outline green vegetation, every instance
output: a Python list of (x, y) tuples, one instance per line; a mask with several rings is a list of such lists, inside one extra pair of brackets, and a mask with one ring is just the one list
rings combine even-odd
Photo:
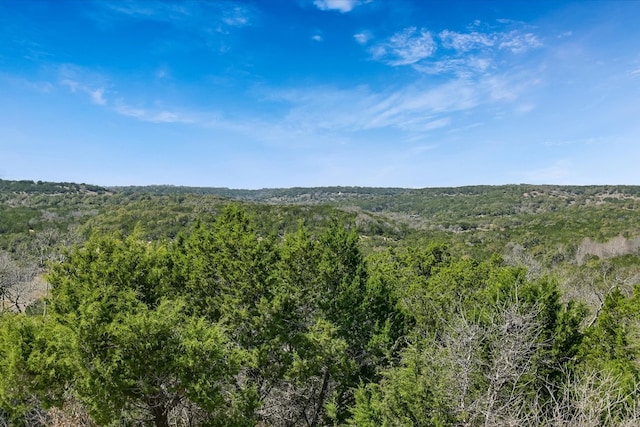
[(640, 276), (637, 199), (639, 187), (589, 187), (515, 186), (417, 190), (349, 188), (262, 190), (195, 189), (159, 186), (104, 189), (87, 185), (0, 181), (0, 425), (313, 426), (504, 426), (508, 425), (595, 426), (636, 425), (640, 423)]

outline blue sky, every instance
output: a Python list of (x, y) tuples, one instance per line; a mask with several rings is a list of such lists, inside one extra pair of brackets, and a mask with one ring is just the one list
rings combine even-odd
[(583, 184), (640, 184), (640, 0), (523, 1), (519, 0), (257, 0), (253, 1), (65, 0), (1, 0), (0, 5), (0, 178), (82, 182), (103, 185), (163, 184), (249, 188), (335, 185), (422, 187), (518, 183)]

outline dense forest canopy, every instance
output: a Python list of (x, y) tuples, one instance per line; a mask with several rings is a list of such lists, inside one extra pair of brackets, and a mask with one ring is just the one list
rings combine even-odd
[(375, 426), (637, 425), (640, 421), (640, 289), (639, 186), (542, 186), (522, 185), (419, 189), (341, 187), (246, 190), (160, 186), (103, 188), (85, 184), (0, 181), (0, 425), (240, 425), (311, 426), (334, 425)]

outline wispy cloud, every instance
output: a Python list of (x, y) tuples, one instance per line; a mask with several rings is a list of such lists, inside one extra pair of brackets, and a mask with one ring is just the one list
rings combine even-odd
[(467, 52), (474, 49), (484, 48), (493, 46), (496, 42), (496, 34), (485, 34), (477, 32), (462, 33), (446, 30), (444, 30), (438, 34), (444, 48), (451, 49), (461, 52)]
[(66, 64), (58, 67), (58, 85), (66, 88), (71, 92), (85, 95), (95, 104), (121, 115), (133, 118), (142, 121), (156, 123), (187, 123), (192, 124), (205, 121), (202, 116), (188, 112), (178, 112), (170, 109), (142, 107), (136, 106), (126, 101), (120, 96), (116, 96), (117, 91), (110, 91), (106, 89), (111, 85), (106, 77), (77, 66)]
[(540, 79), (535, 75), (536, 71), (532, 70), (518, 75), (519, 74), (512, 75), (508, 78), (505, 74), (487, 76), (482, 79), (483, 85), (486, 92), (486, 96), (490, 97), (492, 101), (501, 102), (514, 102), (525, 92), (540, 85)]
[(371, 33), (367, 32), (361, 32), (353, 35), (355, 41), (358, 43), (362, 45), (367, 44), (372, 38), (373, 37)]
[(274, 91), (268, 94), (266, 101), (280, 103), (284, 102), (289, 105), (282, 119), (283, 126), (302, 130), (307, 133), (338, 132), (357, 132), (375, 129), (396, 129), (410, 134), (431, 131), (452, 125), (455, 114), (471, 112), (478, 108), (494, 104), (514, 102), (527, 87), (527, 76), (494, 76), (475, 81), (459, 78), (434, 86), (427, 78), (404, 87), (377, 92), (367, 87), (340, 90), (333, 88), (323, 87)]
[(331, 10), (335, 10), (344, 13), (349, 12), (362, 2), (359, 0), (314, 0), (314, 5), (319, 9), (325, 11)]
[[(513, 54), (519, 54), (534, 49), (542, 47), (543, 43), (536, 34), (515, 29), (507, 31), (478, 31), (481, 23), (475, 22), (470, 32), (458, 32), (445, 29), (441, 31), (435, 36), (425, 28), (419, 30), (414, 27), (408, 27), (385, 40), (369, 48), (372, 58), (392, 66), (411, 66), (418, 71), (430, 74), (455, 74), (461, 77), (468, 77), (487, 72), (496, 66), (498, 57), (501, 51), (507, 51)], [(360, 34), (353, 36), (361, 43)], [(516, 25), (509, 20), (508, 25)]]
[(255, 11), (244, 3), (228, 0), (221, 0), (213, 2), (190, 0), (186, 0), (179, 2), (169, 2), (161, 0), (121, 0), (117, 2), (99, 3), (103, 11), (122, 18), (150, 20), (179, 24), (184, 21), (194, 22), (194, 19), (200, 23), (209, 22), (209, 24), (217, 25), (223, 23), (229, 26), (248, 26)]
[(481, 74), (488, 70), (492, 65), (491, 59), (484, 57), (469, 56), (464, 58), (458, 57), (452, 57), (434, 61), (418, 64), (414, 64), (414, 69), (427, 74), (454, 74), (460, 77), (470, 77), (479, 74)]
[(55, 89), (55, 85), (50, 82), (46, 81), (33, 81), (25, 78), (19, 77), (4, 73), (0, 73), (0, 79), (8, 82), (9, 84), (24, 87), (37, 92), (45, 94), (51, 93)]
[(230, 33), (234, 29), (249, 26), (257, 19), (258, 13), (256, 9), (247, 3), (229, 0), (209, 1), (187, 0), (179, 2), (169, 2), (162, 0), (122, 0), (117, 2), (94, 2), (97, 6), (92, 16), (104, 25), (111, 25), (115, 22), (126, 20), (153, 21), (166, 23), (186, 34), (197, 35), (190, 41), (199, 40), (210, 47), (216, 46), (218, 51), (225, 52), (228, 48), (220, 48), (216, 43), (220, 37)]
[(222, 22), (227, 25), (231, 27), (242, 27), (250, 25), (253, 12), (242, 5), (233, 5), (222, 10)]
[(273, 90), (265, 96), (263, 102), (274, 102), (274, 105), (285, 106), (285, 111), (277, 121), (281, 128), (294, 130), (305, 135), (350, 135), (357, 140), (360, 133), (377, 130), (390, 131), (401, 141), (408, 141), (415, 137), (432, 144), (434, 135), (467, 126), (470, 122), (483, 123), (495, 116), (493, 112), (505, 109), (514, 114), (524, 114), (535, 107), (523, 96), (541, 84), (539, 69), (526, 67), (516, 70), (496, 70), (489, 74), (480, 74), (471, 79), (464, 76), (453, 76), (435, 81), (430, 77), (417, 74), (414, 80), (403, 85), (379, 90), (368, 86), (345, 89), (325, 87)]
[(409, 27), (400, 32), (396, 33), (387, 40), (373, 47), (370, 51), (374, 59), (379, 60), (393, 66), (406, 65), (414, 64), (433, 55), (436, 50), (436, 44), (430, 32), (423, 28)]
[(102, 87), (91, 90), (88, 93), (90, 97), (95, 104), (102, 105), (106, 105), (106, 101), (104, 97), (104, 89), (105, 88)]
[(173, 111), (148, 109), (142, 108), (137, 108), (126, 104), (121, 101), (117, 101), (112, 107), (113, 110), (119, 114), (142, 121), (154, 123), (175, 123), (190, 124), (197, 123), (196, 119), (188, 114), (180, 113)]
[(125, 0), (113, 3), (112, 2), (104, 4), (105, 7), (115, 13), (134, 18), (152, 19), (156, 20), (167, 21), (179, 19), (185, 16), (191, 15), (188, 2), (181, 4), (171, 3), (153, 0), (148, 0), (143, 2), (134, 0)]
[(507, 49), (514, 53), (521, 53), (531, 49), (541, 47), (542, 43), (535, 34), (529, 33), (521, 34), (516, 31), (512, 31), (505, 35), (499, 46), (502, 49)]
[(106, 105), (105, 93), (107, 82), (103, 77), (95, 73), (91, 73), (81, 68), (68, 64), (66, 64), (58, 67), (58, 81), (61, 86), (66, 87), (73, 93), (82, 93), (88, 96), (94, 104), (101, 105)]
[[(435, 84), (432, 78), (416, 74), (416, 80), (394, 88), (376, 89), (366, 86), (342, 89), (324, 86), (300, 88), (262, 88), (253, 109), (236, 118), (211, 109), (176, 104), (151, 97), (126, 96), (124, 89), (105, 77), (85, 69), (68, 65), (60, 68), (58, 84), (89, 98), (93, 103), (120, 115), (148, 123), (172, 123), (220, 129), (270, 143), (280, 140), (292, 144), (301, 139), (319, 140), (325, 138), (333, 144), (342, 139), (357, 138), (359, 133), (375, 130), (397, 131), (400, 139), (406, 140), (416, 136), (424, 137), (434, 132), (462, 124), (456, 119), (483, 107), (514, 102), (535, 83), (535, 74), (495, 72), (491, 74), (480, 73), (490, 67), (490, 60), (478, 56), (456, 57), (452, 55), (440, 61), (431, 60), (438, 43), (428, 31), (412, 27), (391, 37), (382, 44), (381, 60), (393, 65), (405, 64), (416, 67), (448, 67), (459, 70), (463, 67), (472, 67), (478, 75), (473, 79), (458, 75)], [(475, 35), (465, 39), (450, 32), (444, 35), (453, 50), (468, 50), (470, 45), (488, 46), (489, 42)], [(158, 77), (166, 76), (167, 71), (162, 68)]]
[(324, 41), (322, 35), (318, 34), (316, 34), (311, 37), (313, 41), (320, 42)]

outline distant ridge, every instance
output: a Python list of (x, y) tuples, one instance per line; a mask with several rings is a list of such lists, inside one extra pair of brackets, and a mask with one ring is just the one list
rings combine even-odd
[(197, 187), (168, 185), (126, 186), (107, 187), (111, 192), (129, 194), (180, 195), (212, 195), (244, 201), (279, 203), (336, 203), (373, 198), (406, 197), (433, 198), (459, 196), (486, 196), (490, 198), (507, 196), (519, 198), (532, 198), (542, 196), (554, 198), (593, 197), (640, 197), (640, 186), (620, 185), (587, 185), (583, 186), (563, 185), (508, 184), (504, 185), (480, 185), (453, 187), (437, 187), (415, 188), (385, 187), (336, 186), (316, 187), (267, 188), (251, 190), (222, 187)]
[(4, 180), (0, 179), (0, 192), (39, 194), (55, 194), (82, 193), (103, 194), (111, 192), (103, 187), (83, 183), (55, 182), (50, 182), (27, 180)]
[(480, 185), (453, 187), (434, 187), (416, 188), (341, 186), (246, 189), (236, 189), (224, 187), (211, 187), (164, 185), (122, 186), (100, 186), (82, 183), (35, 181), (31, 180), (0, 180), (0, 192), (11, 193), (50, 194), (112, 194), (189, 195), (209, 195), (238, 200), (280, 204), (281, 203), (336, 203), (373, 198), (406, 197), (433, 198), (457, 196), (486, 196), (490, 198), (505, 195), (528, 198), (542, 196), (554, 198), (564, 198), (577, 196), (596, 197), (640, 197), (640, 186), (624, 185), (544, 185), (526, 184)]

